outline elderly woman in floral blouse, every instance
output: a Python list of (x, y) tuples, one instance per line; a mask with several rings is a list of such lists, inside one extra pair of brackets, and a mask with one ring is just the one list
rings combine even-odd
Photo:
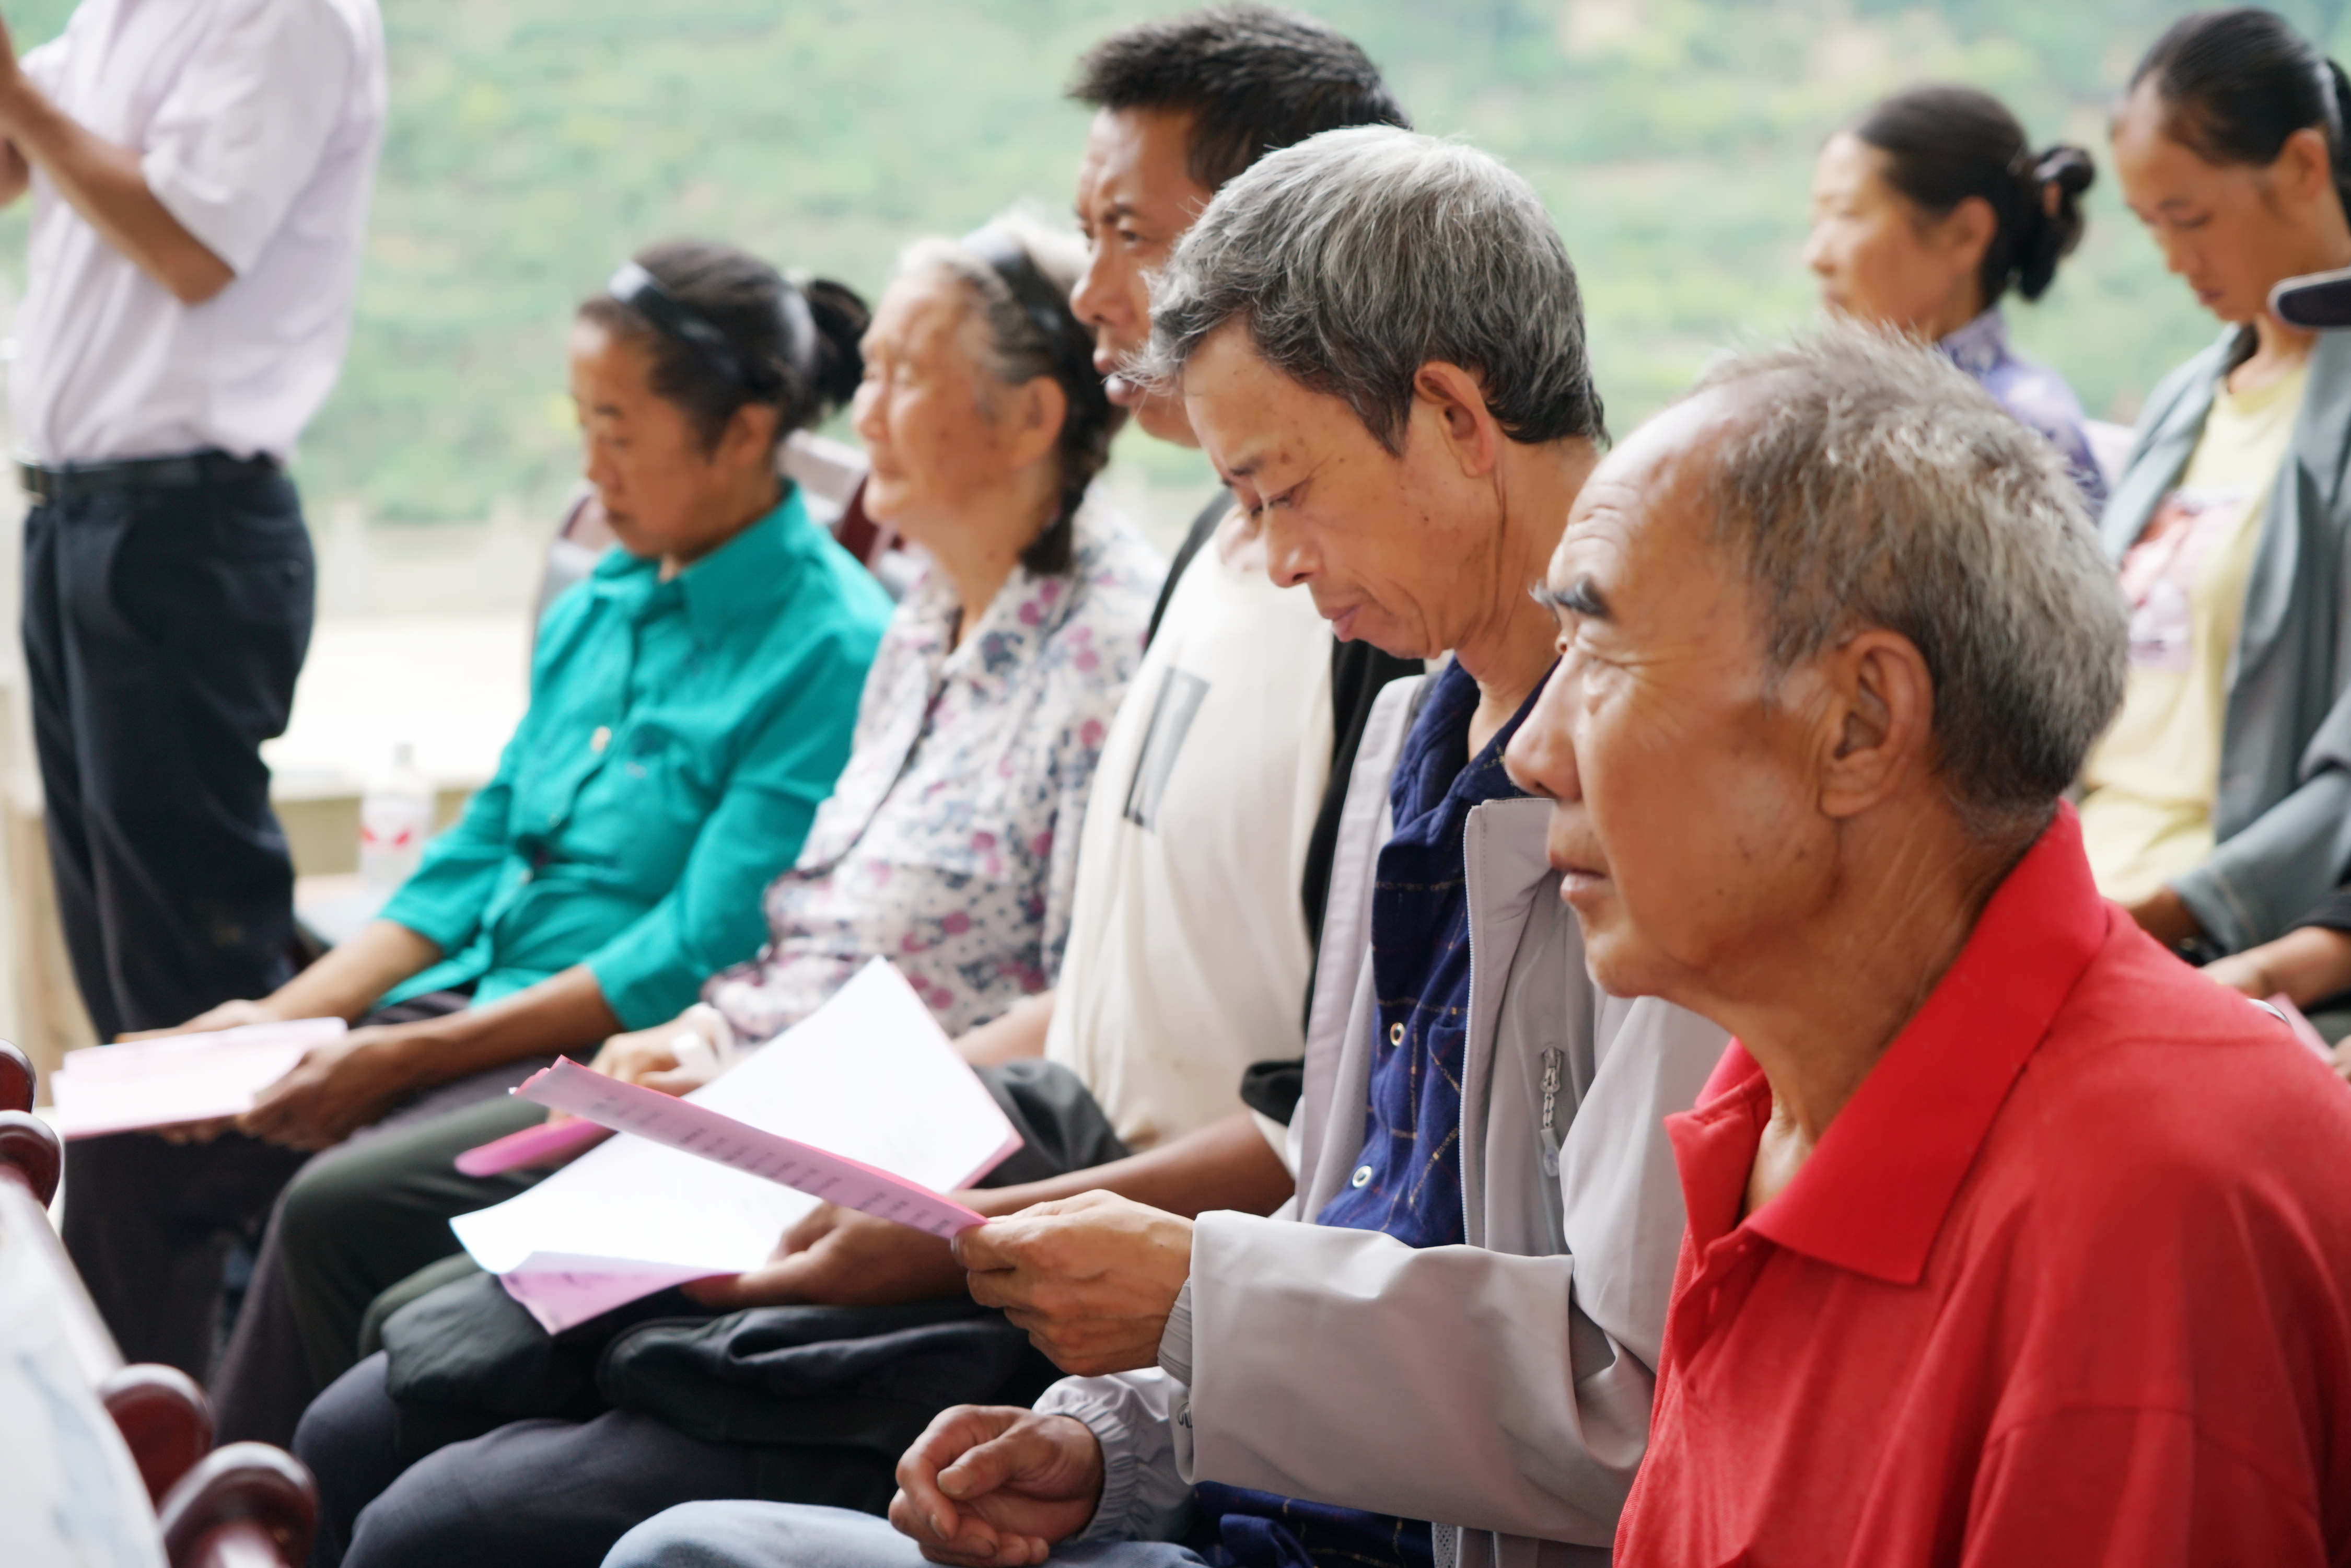
[[(910, 247), (868, 330), (854, 423), (872, 456), (866, 508), (928, 555), (928, 568), (898, 605), (865, 681), (848, 765), (816, 816), (795, 864), (763, 894), (769, 939), (755, 958), (709, 979), (695, 1022), (754, 1046), (810, 1014), (871, 956), (892, 959), (955, 1035), (1052, 985), (1066, 938), (1081, 824), (1102, 737), (1135, 666), (1164, 563), (1132, 530), (1084, 499), (1117, 424), (1067, 296), (1085, 257), (1077, 241), (1016, 217), (999, 220), (961, 241), (929, 240)], [(517, 1176), (460, 1177), (437, 1146), (409, 1178), (312, 1197), (324, 1208), (300, 1228), (322, 1255), (296, 1273), (353, 1313), (430, 1260), (381, 1258), (369, 1242), (381, 1205), (461, 1215), (511, 1195)], [(594, 1065), (676, 1093), (693, 1085), (674, 1054), (679, 1023), (611, 1037)], [(517, 1100), (508, 1126), (471, 1128), (479, 1138), (518, 1129), (542, 1113)]]
[[(716, 977), (704, 991), (739, 1043), (762, 1041), (810, 1014), (872, 956), (888, 956), (956, 1036), (1051, 985), (1066, 940), (1080, 830), (1101, 744), (1136, 663), (1164, 563), (1132, 530), (1081, 500), (1105, 454), (1115, 419), (1067, 298), (1083, 253), (1040, 226), (1003, 219), (962, 242), (925, 241), (909, 250), (863, 343), (867, 360), (853, 421), (872, 459), (866, 509), (928, 553), (932, 565), (898, 608), (865, 685), (850, 759), (793, 867), (766, 890), (770, 941), (754, 959)], [(614, 1039), (599, 1065), (634, 1075), (667, 1060), (674, 1030)]]

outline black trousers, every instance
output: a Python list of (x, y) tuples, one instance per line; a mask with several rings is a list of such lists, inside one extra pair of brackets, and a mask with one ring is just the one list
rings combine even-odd
[(397, 1439), (401, 1414), (384, 1388), (386, 1357), (379, 1352), (347, 1373), (313, 1404), (302, 1425), (299, 1451), (323, 1485), (310, 1568), (414, 1563), (419, 1568), (507, 1568), (510, 1564), (592, 1568), (627, 1530), (677, 1502), (757, 1496), (757, 1457), (748, 1448), (697, 1440), (649, 1416), (611, 1410), (584, 1423), (556, 1419), (513, 1421), (408, 1464)]
[(80, 993), (102, 1041), (124, 1030), (173, 1026), (225, 999), (266, 995), (291, 976), (293, 866), (268, 800), (269, 775), (258, 747), (284, 730), (312, 626), (316, 573), (294, 486), (275, 471), (197, 485), (119, 490), (36, 506), (26, 519), (22, 629), (52, 867), (63, 931)]

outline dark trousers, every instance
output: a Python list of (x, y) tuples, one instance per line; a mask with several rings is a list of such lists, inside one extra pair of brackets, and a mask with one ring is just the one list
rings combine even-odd
[(747, 1447), (702, 1441), (647, 1415), (611, 1410), (585, 1422), (552, 1419), (512, 1421), (408, 1463), (397, 1436), (402, 1415), (386, 1391), (386, 1358), (379, 1352), (347, 1373), (320, 1396), (303, 1420), (298, 1452), (320, 1482), (320, 1508), (311, 1568), (376, 1568), (410, 1563), (421, 1568), (596, 1567), (615, 1541), (635, 1525), (677, 1502), (758, 1496), (758, 1455)]
[[(128, 1361), (164, 1363), (208, 1381), (220, 1337), (224, 1260), (235, 1242), (259, 1243), (265, 1218), (288, 1181), (315, 1156), (231, 1133), (201, 1145), (174, 1145), (149, 1133), (127, 1133), (68, 1143), (62, 1239), (94, 1302)], [(360, 1022), (404, 1023), (455, 1010), (466, 998), (440, 991), (372, 1014)], [(396, 1127), (403, 1118), (436, 1114), (464, 1102), (450, 1085), (378, 1124)], [(475, 1098), (502, 1091), (501, 1083), (477, 1090)], [(514, 1082), (536, 1063), (517, 1067)], [(354, 1135), (363, 1143), (373, 1129)]]
[(227, 998), (265, 996), (291, 976), (293, 867), (268, 800), (269, 775), (258, 747), (284, 730), (311, 630), (315, 586), (312, 551), (294, 487), (281, 474), (264, 472), (245, 478), (79, 496), (35, 507), (26, 518), (22, 628), (51, 861), (63, 932), (80, 993), (102, 1041), (126, 1030), (173, 1026)]
[[(881, 1509), (889, 1500), (892, 1468), (904, 1441), (853, 1447), (827, 1425), (825, 1441), (780, 1441), (777, 1431), (822, 1420), (820, 1407), (780, 1416), (747, 1389), (718, 1397), (700, 1433), (635, 1408), (611, 1408), (602, 1391), (609, 1340), (646, 1315), (703, 1314), (674, 1291), (620, 1309), (556, 1337), (554, 1354), (600, 1390), (580, 1409), (575, 1390), (560, 1396), (506, 1385), (468, 1388), (464, 1398), (427, 1406), (393, 1397), (387, 1354), (376, 1352), (329, 1385), (302, 1417), (293, 1448), (318, 1479), (321, 1509), (311, 1568), (532, 1563), (540, 1568), (593, 1568), (624, 1531), (681, 1501), (753, 1497)], [(1025, 1144), (982, 1185), (1014, 1185), (1109, 1162), (1128, 1153), (1084, 1085), (1065, 1068), (1036, 1061), (981, 1070), (982, 1076)], [(917, 1427), (946, 1405), (1008, 1394), (1001, 1388), (939, 1396), (913, 1371), (890, 1388), (891, 1403)], [(905, 1309), (852, 1309), (873, 1322), (841, 1337), (894, 1334)], [(841, 1309), (788, 1308), (779, 1312), (820, 1314)]]
[(309, 1401), (356, 1361), (362, 1321), (373, 1299), (458, 1249), (448, 1220), (526, 1191), (547, 1173), (523, 1170), (476, 1179), (455, 1171), (455, 1159), (468, 1149), (545, 1120), (545, 1108), (503, 1092), (547, 1063), (543, 1059), (510, 1065), (449, 1086), (302, 1166), (279, 1197), (261, 1243), (243, 1312), (211, 1386), (222, 1441), (256, 1440), (287, 1448)]

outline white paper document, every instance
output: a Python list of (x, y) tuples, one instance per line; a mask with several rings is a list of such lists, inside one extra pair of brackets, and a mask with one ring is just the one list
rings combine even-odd
[(68, 1140), (239, 1115), (251, 1108), (257, 1094), (298, 1064), (308, 1050), (340, 1040), (348, 1028), (340, 1017), (265, 1024), (74, 1051), (49, 1081), (58, 1133)]
[[(748, 1270), (765, 1261), (784, 1231), (820, 1199), (758, 1175), (636, 1135), (604, 1143), (516, 1199), (451, 1221), (459, 1240), (551, 1333), (683, 1280)], [(705, 1108), (763, 1133), (938, 1192), (968, 1186), (1020, 1146), (1019, 1136), (911, 988), (888, 964), (877, 958), (807, 1020), (751, 1053), (740, 1066), (677, 1103)]]

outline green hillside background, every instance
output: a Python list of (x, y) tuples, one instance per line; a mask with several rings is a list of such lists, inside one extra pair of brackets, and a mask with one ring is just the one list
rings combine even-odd
[[(545, 508), (576, 472), (559, 353), (569, 308), (633, 247), (665, 235), (708, 234), (877, 291), (900, 245), (924, 232), (960, 232), (1019, 197), (1064, 211), (1085, 117), (1059, 96), (1077, 52), (1128, 19), (1179, 8), (1082, 0), (384, 0), (393, 103), (347, 370), (303, 447), (298, 469), (315, 517), (345, 497), (386, 520), (479, 519), (501, 505)], [(1799, 260), (1811, 161), (1823, 135), (1876, 94), (1917, 78), (1964, 79), (2003, 95), (2040, 142), (2070, 139), (2106, 163), (2105, 118), (2135, 56), (2182, 6), (2143, 0), (1955, 0), (1929, 6), (1778, 0), (1466, 0), (1451, 4), (1328, 0), (1309, 7), (1364, 43), (1426, 131), (1461, 136), (1507, 160), (1542, 193), (1583, 276), (1599, 380), (1620, 432), (1658, 405), (1722, 342), (1803, 319), (1813, 296)], [(2213, 333), (2102, 177), (2087, 240), (2043, 305), (2011, 311), (2018, 338), (2068, 375), (2092, 413), (2127, 421), (2157, 377)], [(1198, 461), (1128, 434), (1120, 455), (1166, 484), (1197, 481)], [(60, 28), (69, 0), (9, 0), (4, 10), (23, 47)], [(2344, 0), (2280, 7), (2312, 37), (2337, 37)], [(0, 217), (0, 267), (22, 282), (22, 205)]]

